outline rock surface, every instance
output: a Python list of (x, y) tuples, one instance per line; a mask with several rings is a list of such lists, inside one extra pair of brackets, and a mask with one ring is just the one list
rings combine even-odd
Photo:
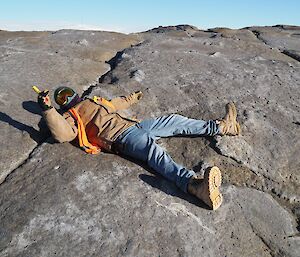
[[(1, 177), (13, 171), (0, 186), (0, 256), (299, 256), (300, 242), (299, 236), (300, 200), (300, 138), (299, 133), (300, 125), (300, 75), (297, 55), (291, 56), (286, 51), (298, 52), (300, 28), (291, 26), (253, 27), (237, 30), (218, 28), (202, 31), (192, 26), (181, 25), (159, 28), (136, 35), (125, 35), (114, 33), (72, 31), (16, 33), (0, 32), (2, 61), (0, 65), (1, 97), (1, 141), (10, 142), (1, 153)], [(43, 85), (51, 90), (58, 84), (71, 85), (86, 95), (100, 95), (109, 98), (139, 90), (144, 91), (144, 97), (140, 103), (127, 111), (128, 115), (148, 118), (174, 112), (198, 119), (217, 119), (224, 115), (224, 106), (229, 100), (236, 103), (243, 131), (240, 137), (192, 138), (172, 138), (159, 141), (177, 161), (200, 173), (207, 164), (218, 165), (222, 170), (225, 182), (223, 188), (225, 202), (219, 210), (212, 212), (196, 199), (180, 192), (176, 187), (141, 164), (109, 154), (90, 156), (68, 143), (55, 144), (44, 130), (39, 132), (40, 113), (34, 101), (36, 97), (30, 88), (32, 84)]]
[(99, 76), (108, 71), (111, 67), (104, 61), (109, 61), (116, 53), (116, 52), (139, 42), (139, 37), (134, 35), (128, 36), (117, 33), (90, 31), (86, 32), (82, 31), (64, 30), (54, 32), (12, 32), (0, 31), (0, 82), (1, 130), (0, 139), (6, 146), (1, 149), (0, 180), (0, 184), (10, 172), (21, 164), (27, 158), (30, 153), (46, 136), (39, 133), (39, 127), (44, 128), (43, 124), (39, 124), (41, 113), (35, 104), (36, 100), (31, 89), (32, 85), (37, 85), (42, 88), (51, 90), (62, 84), (71, 86), (81, 92), (92, 83), (96, 83)]
[(298, 26), (277, 25), (271, 29), (267, 27), (254, 27), (250, 28), (257, 36), (257, 37), (268, 45), (277, 48), (285, 54), (299, 61), (300, 61), (300, 44), (299, 46), (300, 31)]

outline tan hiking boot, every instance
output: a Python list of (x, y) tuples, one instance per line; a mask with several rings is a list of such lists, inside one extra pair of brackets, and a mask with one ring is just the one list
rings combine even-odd
[(220, 130), (220, 135), (229, 135), (231, 136), (240, 135), (241, 132), (240, 125), (237, 121), (237, 113), (236, 108), (233, 102), (229, 102), (231, 103), (226, 104), (226, 114), (224, 118), (221, 120), (216, 122), (219, 124)]
[(218, 167), (214, 166), (207, 169), (204, 174), (204, 178), (201, 178), (193, 177), (190, 181), (188, 185), (188, 192), (201, 200), (206, 204), (213, 210), (214, 210), (218, 209), (221, 205), (223, 200), (222, 194), (220, 193), (219, 188), (221, 186), (222, 176), (221, 178), (221, 173)]

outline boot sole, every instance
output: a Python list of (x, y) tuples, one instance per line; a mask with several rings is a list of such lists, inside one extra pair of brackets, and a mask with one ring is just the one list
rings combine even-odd
[(218, 167), (214, 166), (206, 170), (205, 175), (204, 173), (205, 180), (208, 184), (207, 183), (209, 193), (207, 197), (207, 199), (203, 199), (203, 200), (208, 206), (214, 210), (218, 209), (221, 205), (223, 201), (223, 197), (219, 190), (219, 188), (221, 185), (222, 178), (221, 173)]
[(219, 188), (221, 185), (222, 181), (222, 177), (220, 169), (216, 166), (215, 166), (208, 168), (210, 169), (209, 174), (207, 179), (209, 180), (210, 189), (212, 192), (215, 188)]

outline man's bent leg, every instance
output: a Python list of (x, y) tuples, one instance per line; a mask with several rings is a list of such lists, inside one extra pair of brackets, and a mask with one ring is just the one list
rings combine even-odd
[(145, 130), (137, 126), (135, 126), (128, 129), (128, 130), (116, 141), (124, 146), (120, 152), (126, 155), (146, 162), (149, 166), (169, 180), (174, 182), (182, 191), (193, 194), (201, 200), (205, 202), (211, 209), (218, 209), (222, 202), (222, 196), (219, 190), (221, 183), (221, 173), (217, 167), (207, 169), (202, 179), (195, 176), (195, 172), (187, 169), (173, 161), (171, 157), (160, 146), (155, 143), (155, 139), (148, 134)]
[(148, 165), (166, 178), (172, 181), (183, 191), (188, 193), (187, 186), (191, 178), (195, 176), (195, 172), (187, 169), (181, 165), (177, 164), (163, 148), (158, 145), (153, 141), (149, 148), (148, 161)]
[(175, 183), (179, 188), (185, 192), (187, 192), (187, 186), (189, 181), (195, 174), (195, 172), (187, 169), (173, 161), (171, 157), (164, 150), (164, 149), (155, 143), (155, 139), (149, 136), (146, 131), (142, 129), (135, 126), (126, 131), (124, 136), (118, 139), (118, 143), (120, 143), (124, 146), (120, 153), (136, 159), (144, 161), (153, 169), (169, 180)]
[(166, 137), (178, 135), (200, 135), (213, 136), (219, 133), (219, 125), (215, 121), (211, 120), (206, 121), (202, 120), (191, 119), (177, 114), (168, 115), (164, 116), (154, 119), (146, 120), (142, 121), (139, 125), (148, 132), (151, 136), (158, 137)]

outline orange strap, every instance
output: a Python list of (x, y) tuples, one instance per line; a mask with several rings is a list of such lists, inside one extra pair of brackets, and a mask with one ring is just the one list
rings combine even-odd
[(72, 108), (68, 110), (76, 120), (77, 121), (78, 129), (78, 134), (79, 144), (82, 149), (86, 151), (85, 152), (92, 154), (96, 154), (100, 153), (101, 150), (99, 146), (91, 144), (88, 140), (86, 134), (85, 128), (81, 119), (77, 111), (73, 108)]

